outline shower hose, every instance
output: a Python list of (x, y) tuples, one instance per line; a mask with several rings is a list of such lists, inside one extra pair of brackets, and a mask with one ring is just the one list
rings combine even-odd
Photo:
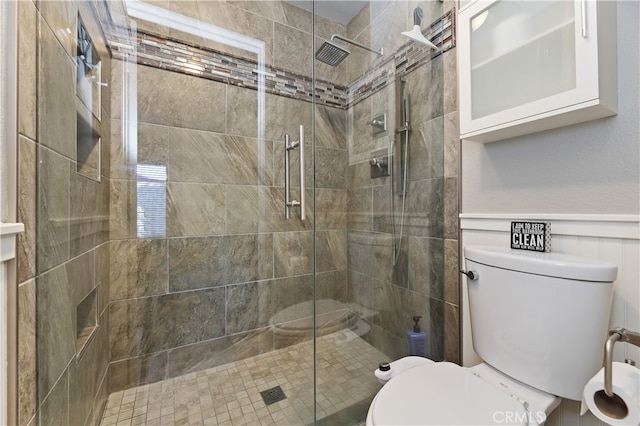
[(402, 198), (401, 213), (399, 238), (396, 238), (395, 201), (394, 195), (395, 191), (394, 173), (392, 170), (390, 183), (391, 187), (390, 193), (391, 199), (392, 233), (393, 239), (393, 254), (394, 260), (393, 265), (395, 266), (400, 256), (403, 234), (405, 211), (406, 193), (408, 162), (408, 144), (409, 132), (408, 123), (405, 123), (405, 127), (402, 133), (404, 134), (403, 163), (402, 171), (403, 176), (402, 183), (402, 190), (401, 194)]

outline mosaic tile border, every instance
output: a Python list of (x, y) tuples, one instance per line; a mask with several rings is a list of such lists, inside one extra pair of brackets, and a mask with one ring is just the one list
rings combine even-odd
[[(257, 90), (259, 73), (256, 61), (247, 59), (210, 49), (193, 46), (185, 43), (147, 33), (141, 31), (132, 37), (123, 31), (109, 33), (108, 38), (114, 58), (125, 59), (127, 54), (134, 54), (138, 64), (145, 65), (200, 77), (236, 86)], [(343, 109), (347, 102), (347, 88), (325, 81), (316, 80), (315, 91), (312, 78), (283, 70), (269, 65), (265, 65), (265, 92), (310, 102), (315, 92), (316, 103)]]
[(403, 45), (393, 56), (382, 62), (348, 86), (348, 99), (347, 108), (352, 107), (382, 89), (393, 83), (397, 77), (402, 77), (422, 65), (449, 50), (455, 47), (455, 15), (453, 11), (449, 11), (431, 25), (425, 36), (440, 49), (436, 53), (431, 49), (410, 41)]
[[(269, 93), (309, 102), (313, 102), (314, 96), (317, 104), (344, 109), (348, 109), (392, 83), (397, 76), (402, 76), (447, 51), (455, 46), (455, 14), (451, 10), (431, 25), (425, 36), (441, 49), (437, 53), (414, 42), (407, 42), (392, 56), (376, 65), (347, 87), (316, 79), (315, 87), (311, 77), (293, 73), (269, 65), (265, 65), (265, 91)], [(120, 27), (119, 31), (114, 25), (107, 34), (108, 43), (114, 57), (120, 59), (125, 59), (131, 55), (135, 56), (137, 63), (162, 69), (196, 76), (236, 86), (257, 90), (259, 73), (256, 61), (189, 44), (141, 31), (133, 36)]]

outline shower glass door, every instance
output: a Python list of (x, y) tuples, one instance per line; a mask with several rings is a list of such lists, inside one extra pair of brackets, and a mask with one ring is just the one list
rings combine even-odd
[[(123, 88), (112, 98), (112, 106), (124, 105), (121, 114), (114, 120), (111, 158), (113, 215), (111, 225), (111, 392), (149, 384), (148, 395), (172, 394), (174, 421), (189, 416), (221, 424), (309, 424), (314, 422), (313, 271), (313, 106), (309, 98), (312, 87), (313, 15), (286, 2), (161, 1), (143, 2), (126, 0), (120, 13), (127, 26), (112, 26), (114, 86)], [(308, 199), (303, 219), (301, 202)], [(304, 175), (308, 184), (300, 192)]]
[[(372, 373), (379, 363), (407, 355), (407, 331), (417, 315), (428, 335), (427, 358), (445, 360), (444, 331), (447, 296), (445, 289), (444, 51), (452, 44), (452, 13), (443, 13), (441, 2), (147, 1), (136, 0), (81, 2), (62, 0), (27, 5), (37, 19), (38, 121), (37, 142), (21, 141), (20, 155), (31, 162), (37, 179), (36, 264), (21, 291), (33, 291), (35, 360), (31, 397), (24, 411), (40, 412), (40, 424), (92, 424), (101, 414), (105, 425), (130, 420), (134, 424), (156, 423), (309, 425), (361, 424), (380, 385)], [(417, 4), (424, 9), (422, 32), (442, 50), (434, 51), (402, 36)], [(327, 41), (336, 45), (342, 61), (324, 62), (315, 58)]]
[[(443, 51), (452, 47), (452, 13), (443, 13), (443, 2), (352, 2), (353, 9), (337, 12), (331, 2), (316, 1), (315, 6), (314, 87), (315, 219), (316, 417), (318, 424), (362, 424), (372, 400), (380, 386), (373, 373), (380, 362), (393, 360), (408, 355), (407, 331), (412, 329), (412, 316), (422, 316), (421, 325), (428, 337), (425, 356), (437, 361), (445, 359), (444, 337), (445, 287), (445, 214), (444, 125), (445, 121)], [(438, 46), (437, 51), (400, 34), (412, 28), (415, 7), (422, 8), (421, 32)]]

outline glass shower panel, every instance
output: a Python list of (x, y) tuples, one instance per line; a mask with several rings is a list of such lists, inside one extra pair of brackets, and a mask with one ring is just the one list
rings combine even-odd
[[(292, 201), (300, 201), (301, 139), (306, 146), (306, 199), (312, 201), (312, 111), (311, 94), (313, 25), (310, 13), (283, 2), (148, 2), (126, 1), (120, 11), (127, 27), (113, 26), (112, 41), (116, 93), (111, 104), (122, 109), (114, 119), (111, 162), (111, 289), (110, 294), (111, 392), (134, 388), (158, 400), (172, 395), (175, 421), (184, 416), (237, 424), (273, 423), (306, 424), (314, 422), (313, 349), (313, 202), (307, 203), (305, 220), (301, 220), (301, 208), (292, 202), (290, 219), (285, 218), (285, 152), (290, 156), (290, 192)], [(285, 150), (286, 138), (295, 149)]]
[[(315, 5), (316, 51), (328, 40), (348, 51), (349, 55), (336, 65), (315, 59), (316, 104), (315, 113), (316, 275), (316, 407), (318, 424), (362, 424), (371, 401), (381, 386), (373, 374), (379, 363), (408, 355), (407, 331), (412, 329), (412, 316), (422, 316), (421, 324), (428, 337), (426, 356), (437, 361), (444, 359), (444, 93), (443, 51), (452, 47), (451, 13), (444, 14), (442, 2), (365, 2), (345, 23), (324, 16), (320, 2)], [(439, 46), (437, 52), (400, 34), (411, 29), (411, 18), (416, 5), (423, 9), (422, 31), (426, 38)]]
[[(81, 424), (98, 413), (109, 393), (103, 419), (110, 421), (245, 424), (355, 424), (363, 421), (371, 400), (380, 387), (372, 373), (379, 363), (407, 355), (406, 333), (417, 314), (429, 338), (426, 357), (444, 360), (444, 205), (444, 52), (452, 47), (452, 12), (444, 13), (440, 1), (346, 2), (359, 5), (350, 15), (326, 9), (337, 2), (308, 2), (309, 10), (287, 1), (73, 1), (41, 2), (37, 7), (38, 142), (21, 141), (20, 156), (30, 160), (37, 178), (35, 289), (38, 409), (44, 422)], [(422, 33), (440, 48), (435, 52), (400, 35), (410, 27), (413, 7), (423, 7)], [(332, 65), (315, 60), (315, 51), (335, 34), (344, 60)], [(57, 410), (58, 399), (67, 401), (66, 409)]]

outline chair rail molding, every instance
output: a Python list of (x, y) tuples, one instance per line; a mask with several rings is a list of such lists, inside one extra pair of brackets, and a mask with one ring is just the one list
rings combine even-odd
[(551, 235), (560, 235), (581, 236), (640, 240), (640, 215), (608, 214), (546, 214), (534, 213), (528, 214), (524, 213), (504, 214), (463, 213), (459, 215), (461, 230), (471, 230), (505, 232), (510, 232), (510, 222), (527, 220), (551, 222)]

